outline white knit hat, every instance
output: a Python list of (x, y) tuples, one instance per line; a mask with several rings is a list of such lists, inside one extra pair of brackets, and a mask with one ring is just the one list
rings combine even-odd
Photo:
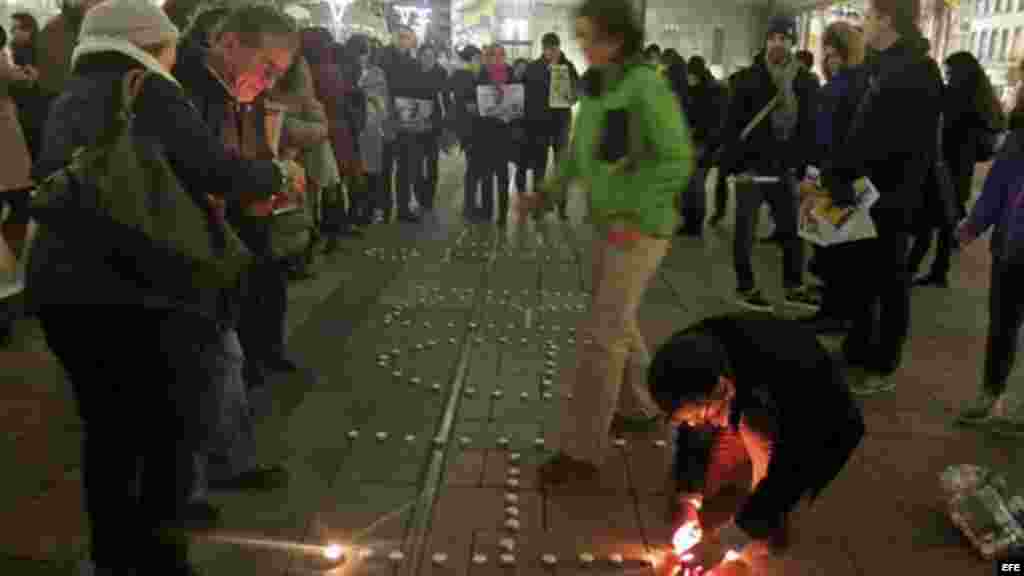
[(178, 29), (161, 8), (146, 0), (107, 0), (90, 9), (86, 14), (81, 27), (80, 39), (93, 38), (103, 38), (126, 41), (139, 47), (143, 47), (161, 44), (167, 42), (176, 42), (180, 34)]

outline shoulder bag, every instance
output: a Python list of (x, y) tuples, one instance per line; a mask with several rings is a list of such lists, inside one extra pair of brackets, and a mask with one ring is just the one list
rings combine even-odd
[(134, 128), (134, 102), (151, 71), (134, 70), (127, 73), (121, 82), (122, 105), (105, 137), (97, 145), (77, 150), (69, 164), (46, 179), (39, 186), (32, 202), (32, 216), (42, 224), (61, 228), (62, 233), (75, 234), (80, 229), (91, 235), (91, 240), (102, 244), (103, 230), (116, 230), (119, 240), (129, 237), (141, 240), (130, 251), (126, 246), (98, 247), (128, 254), (131, 274), (154, 286), (172, 283), (180, 288), (230, 289), (237, 285), (241, 274), (251, 261), (251, 254), (230, 226), (214, 217), (212, 206), (199, 204), (185, 189), (170, 165), (160, 143), (139, 139)]

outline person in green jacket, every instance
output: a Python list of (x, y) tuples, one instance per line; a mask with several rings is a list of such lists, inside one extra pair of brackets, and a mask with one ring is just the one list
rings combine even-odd
[(649, 395), (645, 379), (651, 358), (637, 325), (637, 311), (646, 288), (667, 251), (678, 224), (677, 198), (694, 167), (689, 131), (678, 102), (667, 83), (643, 57), (643, 31), (628, 0), (585, 0), (575, 16), (576, 36), (590, 67), (582, 80), (584, 95), (580, 102), (573, 139), (555, 177), (540, 187), (539, 194), (521, 199), (521, 213), (548, 211), (564, 198), (570, 181), (581, 183), (588, 196), (591, 217), (597, 232), (593, 252), (593, 294), (589, 314), (582, 328), (572, 390), (562, 409), (562, 429), (558, 441), (558, 454), (541, 468), (541, 480), (546, 484), (559, 484), (573, 478), (595, 478), (605, 458), (610, 427), (625, 428), (630, 424), (648, 426), (657, 422), (659, 411)]

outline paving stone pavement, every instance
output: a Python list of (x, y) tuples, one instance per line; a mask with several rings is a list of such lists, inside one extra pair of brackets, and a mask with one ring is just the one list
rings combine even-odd
[[(577, 204), (570, 223), (513, 224), (508, 231), (460, 223), (461, 164), (449, 158), (442, 167), (441, 206), (422, 225), (380, 225), (320, 263), (318, 278), (291, 286), (290, 349), (312, 372), (276, 379), (265, 396), (253, 399), (261, 415), (257, 435), (263, 460), (285, 462), (292, 474), (291, 486), (277, 493), (214, 496), (226, 515), (222, 535), (310, 545), (353, 541), (374, 555), (354, 557), (337, 573), (375, 575), (654, 574), (642, 561), (669, 541), (663, 513), (666, 451), (651, 438), (631, 438), (610, 457), (599, 486), (543, 491), (536, 485), (536, 467), (549, 454), (561, 397), (560, 374), (573, 366), (575, 330), (586, 306), (590, 231)], [(979, 243), (956, 257), (951, 288), (915, 291), (911, 339), (895, 392), (863, 401), (869, 434), (844, 471), (813, 508), (799, 512), (794, 550), (774, 566), (774, 574), (843, 576), (912, 573), (958, 576), (990, 573), (944, 516), (936, 477), (946, 465), (967, 462), (994, 465), (1022, 482), (1018, 443), (952, 427), (951, 416), (975, 392), (984, 344), (988, 274), (987, 246)], [(0, 445), (5, 470), (0, 487), (0, 574), (71, 574), (87, 546), (79, 492), (78, 422), (60, 371), (31, 322), (23, 322), (14, 348), (0, 351), (0, 406), (4, 407)], [(700, 239), (678, 239), (640, 309), (641, 327), (652, 349), (685, 324), (732, 309), (731, 233), (727, 226)], [(206, 575), (298, 575), (327, 573), (323, 562), (309, 553), (197, 540), (191, 554)], [(755, 248), (756, 271), (768, 295), (781, 300), (781, 254), (772, 244)], [(594, 555), (593, 564), (581, 565), (583, 552)]]

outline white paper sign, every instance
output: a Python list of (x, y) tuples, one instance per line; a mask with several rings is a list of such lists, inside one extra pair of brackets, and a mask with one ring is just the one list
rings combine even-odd
[(477, 87), (477, 102), (480, 115), (484, 117), (498, 118), (506, 122), (524, 117), (524, 110), (525, 92), (523, 84), (507, 84), (499, 88), (493, 85), (483, 85)]
[(566, 109), (571, 108), (575, 100), (571, 75), (568, 65), (551, 65), (550, 70), (549, 107), (553, 109)]
[(863, 178), (853, 183), (857, 193), (854, 210), (837, 226), (823, 213), (823, 205), (818, 198), (806, 198), (801, 205), (798, 234), (802, 238), (821, 247), (877, 237), (877, 230), (870, 215), (870, 209), (879, 198), (879, 192), (870, 180)]
[(432, 118), (434, 101), (401, 97), (396, 97), (395, 102), (396, 114), (401, 128), (406, 129), (421, 129)]

